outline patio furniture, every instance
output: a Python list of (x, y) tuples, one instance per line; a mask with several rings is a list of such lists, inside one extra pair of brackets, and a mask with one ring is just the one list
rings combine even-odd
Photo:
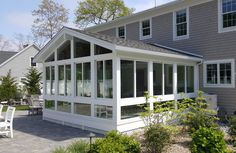
[(2, 115), (3, 106), (4, 105), (0, 104), (0, 120), (3, 120), (4, 118)]
[(7, 113), (6, 111), (5, 121), (1, 122), (0, 123), (0, 127), (1, 131), (0, 129), (0, 134), (6, 134), (7, 137), (10, 132), (10, 137), (13, 138), (13, 119), (15, 111), (15, 107), (8, 106)]
[(1, 102), (0, 103), (0, 104), (5, 105), (9, 104), (8, 103), (8, 101), (3, 101)]
[(29, 115), (37, 115), (42, 114), (42, 104), (41, 100), (40, 100), (38, 95), (32, 95), (32, 96), (28, 98), (29, 107), (28, 114)]

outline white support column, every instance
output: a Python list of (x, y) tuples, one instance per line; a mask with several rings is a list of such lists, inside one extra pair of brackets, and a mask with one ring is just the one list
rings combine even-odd
[[(177, 100), (177, 66), (176, 62), (173, 66), (173, 75), (174, 73), (173, 78), (173, 91), (175, 99), (176, 102)], [(175, 103), (175, 107), (177, 110), (177, 103)]]
[(137, 94), (136, 93), (136, 61), (134, 61), (134, 97), (135, 99)]
[[(95, 63), (94, 58), (93, 59), (91, 62), (91, 66), (90, 64), (91, 68), (91, 90), (90, 88), (91, 92), (91, 98), (94, 99), (95, 99), (95, 93), (96, 89), (95, 80), (96, 79), (95, 74), (95, 69), (96, 71), (95, 67)], [(90, 45), (90, 50), (91, 48), (90, 53), (91, 57), (95, 57), (94, 56), (94, 45), (92, 42)], [(92, 99), (91, 104), (91, 116), (94, 117), (94, 104)]]
[[(58, 65), (55, 65), (55, 95), (58, 96), (58, 89), (59, 91), (58, 86)], [(57, 110), (57, 101), (55, 101), (55, 110)]]
[(165, 65), (166, 64), (162, 63), (162, 94), (164, 97), (165, 93)]
[[(153, 63), (154, 62), (150, 61), (148, 63), (148, 89), (149, 95), (153, 96)], [(153, 101), (150, 101), (150, 110), (153, 110), (154, 109), (153, 105)]]
[(71, 43), (70, 42), (71, 48), (71, 59), (75, 58), (74, 57), (74, 41), (73, 36), (70, 41)]
[(200, 66), (199, 65), (195, 65), (194, 68), (194, 88), (196, 95), (199, 90), (199, 82), (200, 84), (199, 79), (199, 68)]
[(120, 104), (121, 94), (121, 75), (120, 58), (118, 57), (114, 57), (116, 58), (112, 58), (114, 59), (113, 70), (114, 77), (113, 80), (113, 84), (114, 98), (115, 102), (113, 110), (115, 118), (114, 118), (117, 124), (121, 119), (121, 108)]

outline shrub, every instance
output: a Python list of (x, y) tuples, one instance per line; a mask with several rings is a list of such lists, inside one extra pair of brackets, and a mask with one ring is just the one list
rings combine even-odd
[(144, 137), (145, 135), (145, 141), (146, 147), (148, 152), (155, 153), (161, 153), (165, 145), (169, 143), (170, 141), (171, 132), (166, 128), (163, 126), (159, 124), (155, 124), (157, 125), (153, 125), (149, 126), (145, 132)]
[(140, 153), (140, 143), (133, 138), (126, 135), (124, 135), (116, 131), (112, 131), (107, 134), (107, 136), (103, 139), (97, 139), (93, 145), (93, 148), (92, 152), (95, 153)]
[(226, 144), (224, 140), (224, 136), (223, 132), (220, 131), (213, 128), (201, 128), (192, 134), (192, 139), (191, 152), (194, 153), (225, 153), (227, 152), (227, 148)]
[(88, 153), (90, 149), (89, 145), (90, 144), (84, 141), (78, 141), (76, 142), (75, 142), (70, 145), (66, 148), (64, 148), (60, 147), (53, 151), (53, 153)]
[(235, 138), (236, 136), (236, 116), (232, 116), (230, 119), (229, 124), (229, 134)]

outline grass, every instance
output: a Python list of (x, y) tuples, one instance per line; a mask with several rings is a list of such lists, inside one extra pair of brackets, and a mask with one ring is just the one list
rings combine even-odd
[[(15, 106), (16, 108), (16, 110), (21, 111), (28, 110), (29, 108), (29, 106), (27, 105), (18, 105), (20, 106)], [(3, 108), (3, 112), (6, 112), (7, 110), (7, 106), (4, 106)]]

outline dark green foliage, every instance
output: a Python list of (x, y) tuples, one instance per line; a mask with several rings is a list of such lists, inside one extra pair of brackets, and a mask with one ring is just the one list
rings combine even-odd
[(24, 85), (26, 89), (28, 94), (31, 95), (35, 95), (40, 94), (40, 84), (41, 76), (41, 72), (39, 72), (36, 68), (32, 67), (27, 71), (29, 72), (25, 75), (26, 79), (27, 80), (22, 81), (22, 82)]
[(155, 124), (157, 125), (152, 125), (147, 128), (144, 135), (145, 137), (145, 145), (147, 149), (148, 152), (153, 153), (161, 153), (163, 149), (170, 141), (171, 133), (168, 129), (163, 126), (159, 124)]
[(235, 138), (236, 136), (236, 116), (232, 116), (230, 119), (229, 126), (229, 132), (231, 136)]
[(89, 143), (88, 143), (84, 141), (78, 141), (76, 142), (75, 142), (70, 145), (66, 148), (64, 148), (60, 147), (54, 150), (53, 153), (88, 153), (90, 148)]
[(223, 132), (220, 131), (213, 128), (199, 128), (194, 134), (193, 132), (192, 139), (191, 152), (194, 153), (225, 153), (227, 152), (227, 148), (226, 144), (224, 140), (224, 136)]
[(140, 147), (140, 143), (133, 138), (129, 136), (125, 135), (122, 134), (116, 131), (112, 131), (107, 134), (107, 136), (103, 139), (97, 139), (93, 145), (93, 149), (92, 153), (139, 153), (141, 152)]
[(11, 77), (11, 72), (10, 69), (6, 76), (2, 76), (0, 79), (1, 84), (0, 85), (0, 100), (1, 100), (4, 101), (2, 100), (10, 101), (10, 99), (14, 99), (16, 97), (17, 93), (17, 87), (15, 78)]

